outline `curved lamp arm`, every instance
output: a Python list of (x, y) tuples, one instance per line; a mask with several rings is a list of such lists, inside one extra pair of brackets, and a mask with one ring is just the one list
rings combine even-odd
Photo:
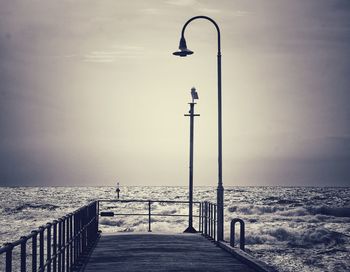
[[(212, 18), (205, 16), (197, 16), (190, 18), (184, 25), (182, 29), (181, 35), (181, 39), (185, 40), (184, 34), (185, 32), (185, 30), (189, 23), (197, 19), (204, 19), (208, 20), (213, 23), (217, 31), (218, 35), (218, 55), (221, 55), (221, 40), (220, 29), (218, 25)], [(180, 44), (181, 46), (181, 41)]]

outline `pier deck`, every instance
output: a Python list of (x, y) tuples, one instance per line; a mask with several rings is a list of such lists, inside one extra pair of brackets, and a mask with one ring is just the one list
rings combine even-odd
[(165, 271), (169, 272), (182, 271), (180, 272), (195, 271), (222, 272), (229, 271), (252, 272), (256, 270), (254, 270), (219, 247), (199, 234), (173, 234), (151, 233), (117, 233), (113, 234), (103, 234), (98, 242), (96, 247), (93, 251), (83, 271), (88, 272), (111, 271), (122, 271), (126, 272), (133, 271), (141, 271), (145, 272), (149, 271), (156, 272)]

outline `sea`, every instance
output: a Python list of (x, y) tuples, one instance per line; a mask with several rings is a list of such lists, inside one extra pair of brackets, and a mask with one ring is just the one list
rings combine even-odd
[[(274, 267), (281, 272), (307, 271), (314, 272), (335, 272), (350, 271), (350, 187), (263, 187), (259, 186), (245, 187), (235, 187), (225, 187), (225, 239), (229, 240), (229, 223), (234, 218), (240, 218), (244, 220), (246, 225), (246, 249), (248, 253)], [(98, 199), (117, 199), (117, 195), (114, 187), (0, 187), (0, 240), (1, 244), (15, 240), (44, 224), (75, 210), (85, 204)], [(152, 231), (167, 232), (181, 232), (187, 227), (188, 217), (168, 217), (164, 215), (186, 215), (188, 211), (188, 204), (152, 203), (152, 212), (163, 216), (152, 217)], [(121, 186), (120, 199), (159, 200), (188, 200), (188, 187)], [(139, 232), (148, 230), (148, 216), (117, 216), (100, 218), (100, 227), (103, 232)], [(116, 213), (147, 213), (148, 206), (144, 203), (107, 203), (101, 205), (101, 210), (110, 211), (114, 209)], [(216, 187), (194, 187), (194, 201), (216, 201)], [(194, 205), (194, 215), (198, 215), (198, 205)], [(194, 218), (194, 227), (198, 229), (198, 219)]]

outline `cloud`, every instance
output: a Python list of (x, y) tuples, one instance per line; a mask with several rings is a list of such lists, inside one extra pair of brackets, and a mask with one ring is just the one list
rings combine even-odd
[(237, 17), (241, 17), (246, 16), (252, 13), (252, 12), (245, 11), (241, 10), (238, 10), (233, 12), (233, 16)]
[(133, 58), (142, 57), (144, 54), (144, 49), (143, 47), (133, 46), (115, 46), (110, 50), (101, 50), (93, 51), (83, 56), (83, 60), (87, 62), (107, 63), (111, 63), (116, 61), (117, 59), (122, 58)]
[(143, 14), (152, 15), (157, 15), (161, 13), (159, 9), (153, 8), (144, 8), (146, 9), (142, 9), (139, 11)]
[(169, 0), (165, 3), (176, 6), (181, 6), (185, 7), (188, 6), (192, 6), (198, 3), (196, 0)]
[(202, 7), (198, 9), (198, 11), (204, 14), (214, 14), (221, 13), (221, 10), (212, 8), (210, 8)]

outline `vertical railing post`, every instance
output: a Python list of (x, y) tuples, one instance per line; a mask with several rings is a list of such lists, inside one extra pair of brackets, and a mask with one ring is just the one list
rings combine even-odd
[(65, 267), (66, 269), (65, 262), (66, 264), (65, 255), (66, 238), (65, 233), (66, 218), (64, 215), (62, 218), (62, 243), (61, 247), (62, 255), (61, 253), (62, 257), (61, 256), (62, 260), (62, 272), (65, 272)]
[[(87, 228), (87, 245), (89, 248), (92, 238), (91, 240), (92, 229), (93, 225), (91, 224), (89, 224)], [(87, 219), (86, 223), (89, 223), (92, 218), (92, 209), (93, 207), (91, 203), (87, 208)]]
[(56, 220), (54, 220), (52, 224), (53, 226), (53, 232), (52, 249), (52, 254), (53, 258), (52, 263), (53, 272), (57, 272), (57, 225), (58, 221)]
[(33, 233), (32, 242), (32, 272), (36, 272), (37, 270), (37, 236), (38, 232), (37, 230), (33, 230), (32, 233)]
[(100, 204), (98, 200), (96, 203), (96, 237), (97, 239), (99, 224), (99, 218), (100, 208)]
[(212, 239), (214, 236), (214, 230), (213, 226), (214, 226), (213, 222), (214, 224), (213, 219), (213, 213), (214, 205), (212, 202), (211, 207), (210, 213), (211, 223), (211, 235), (210, 235)]
[(73, 219), (74, 223), (74, 263), (78, 262), (77, 261), (78, 255), (78, 238), (79, 240), (78, 233), (78, 212), (77, 212), (75, 213), (74, 214), (74, 221)]
[(210, 238), (211, 234), (211, 219), (210, 215), (211, 211), (211, 204), (212, 203), (208, 202), (208, 234)]
[(51, 223), (47, 223), (47, 249), (46, 247), (47, 253), (47, 259), (46, 257), (47, 263), (47, 272), (51, 272), (51, 261), (52, 263), (51, 254), (51, 228), (52, 224)]
[(214, 222), (214, 241), (216, 241), (217, 233), (216, 234), (217, 228), (216, 229), (217, 219), (217, 206), (218, 205), (214, 204), (214, 220), (213, 218)]
[(85, 210), (85, 219), (84, 223), (85, 231), (85, 248), (84, 253), (87, 249), (88, 245), (88, 233), (89, 229), (87, 225), (88, 224), (89, 216), (89, 206), (86, 206), (84, 210)]
[(82, 234), (81, 230), (82, 218), (82, 213), (80, 209), (77, 214), (78, 215), (77, 222), (78, 220), (77, 225), (78, 241), (78, 246), (77, 257), (78, 259), (81, 253), (82, 245)]
[(95, 240), (97, 240), (98, 236), (99, 220), (99, 201), (96, 201), (94, 205), (95, 207), (95, 234), (94, 232), (95, 236)]
[(89, 206), (87, 206), (83, 209), (85, 210), (84, 215), (85, 213), (85, 219), (84, 223), (85, 231), (85, 248), (84, 252), (86, 252), (88, 248), (89, 235), (89, 231), (90, 229), (88, 225), (89, 219)]
[(72, 212), (69, 216), (69, 233), (70, 241), (69, 239), (70, 243), (70, 267), (72, 267), (73, 263), (73, 216)]
[(41, 226), (40, 228), (39, 226), (39, 266), (40, 270), (43, 270), (44, 266), (44, 233), (45, 227)]
[(149, 223), (148, 232), (151, 232), (151, 202), (149, 199), (148, 204), (148, 218), (149, 220), (148, 219)]
[(58, 252), (58, 272), (61, 272), (62, 270), (62, 219), (60, 219), (62, 218), (58, 219), (58, 244), (57, 248)]
[(204, 212), (204, 233), (206, 237), (208, 234), (208, 223), (207, 225), (208, 219), (207, 213), (208, 211), (208, 204), (205, 200), (204, 205), (205, 203)]
[(211, 234), (211, 220), (210, 216), (211, 208), (211, 204), (212, 203), (208, 202), (208, 235), (210, 238)]
[(6, 262), (5, 266), (6, 268), (6, 272), (12, 272), (12, 255), (13, 247), (12, 243), (7, 243), (3, 245), (8, 247), (8, 250), (6, 252)]
[(69, 215), (67, 215), (66, 220), (66, 271), (68, 272), (70, 267), (69, 263), (70, 261), (70, 248), (69, 239), (70, 241), (69, 236), (69, 230), (70, 226), (69, 228), (70, 223), (69, 219)]
[(84, 206), (83, 209), (81, 211), (81, 216), (82, 214), (81, 220), (81, 224), (80, 229), (84, 229), (82, 231), (82, 248), (81, 252), (85, 252), (86, 240), (86, 230), (85, 226), (86, 220), (86, 209)]
[(203, 235), (204, 233), (204, 207), (205, 209), (204, 204), (206, 203), (202, 202), (201, 203), (202, 210), (201, 213), (201, 217), (202, 227), (202, 231), (201, 231)]
[(21, 245), (21, 251), (20, 255), (21, 261), (21, 272), (26, 272), (26, 247), (27, 239), (29, 239), (25, 236), (22, 236), (21, 239), (22, 240)]
[(202, 224), (201, 217), (201, 208), (202, 210), (201, 205), (201, 201), (199, 204), (199, 213), (198, 211), (199, 220), (198, 225), (199, 223), (199, 232), (202, 232), (201, 228), (202, 228), (201, 222)]

